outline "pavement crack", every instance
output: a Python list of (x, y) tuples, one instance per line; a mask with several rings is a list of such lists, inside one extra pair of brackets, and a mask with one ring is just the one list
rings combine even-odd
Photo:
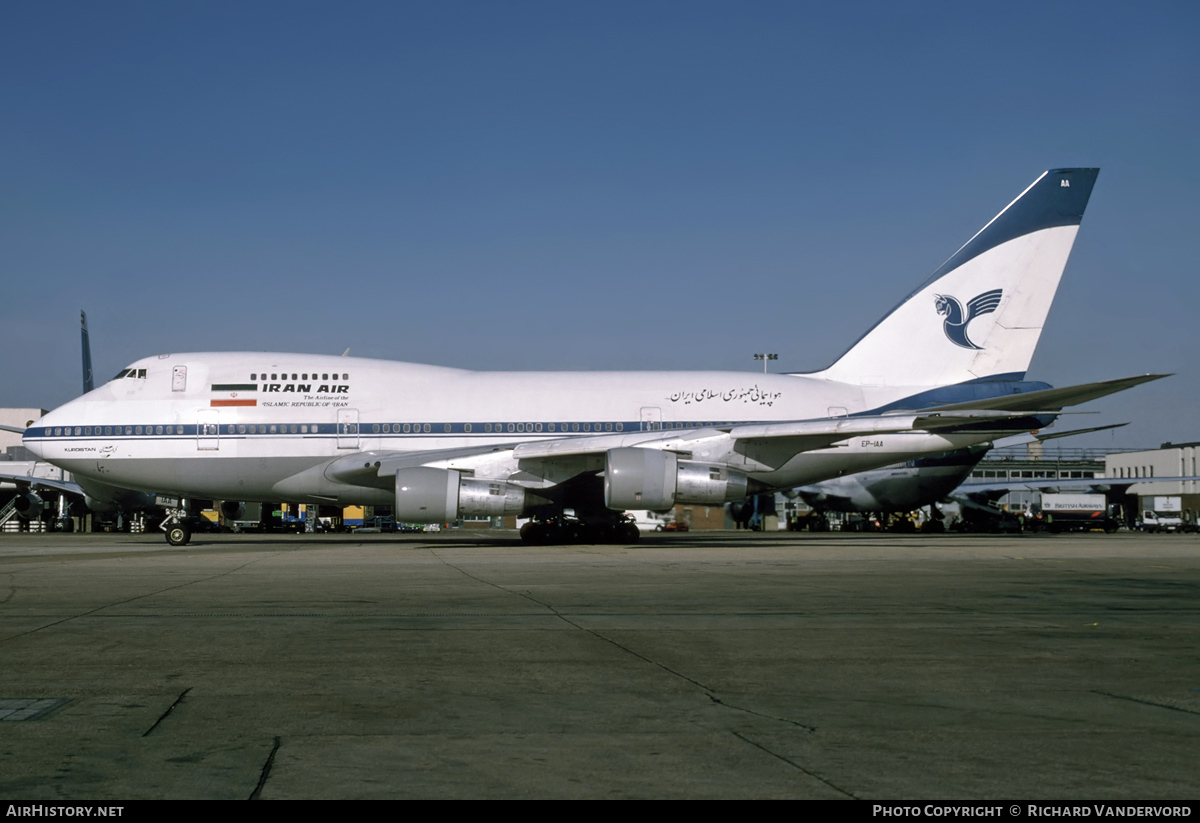
[(262, 768), (258, 782), (248, 799), (249, 800), (258, 800), (263, 789), (270, 774), (276, 754), (280, 747), (281, 743), (281, 738), (275, 735), (273, 745)]
[(790, 759), (770, 750), (765, 746), (753, 740), (738, 732), (734, 731), (733, 736), (792, 767), (825, 785), (837, 792), (852, 799), (859, 800), (857, 796), (813, 772)]
[(658, 661), (652, 659), (594, 630), (580, 624), (560, 612), (554, 607), (526, 593), (513, 590), (473, 575), (430, 551), (441, 562), (473, 580), (527, 600), (542, 607), (567, 624), (602, 641), (611, 645), (619, 650), (692, 685), (704, 693), (714, 704), (733, 710), (772, 720), (787, 723), (811, 731), (816, 731), (815, 727), (789, 719), (758, 712), (731, 704), (718, 697), (714, 690), (701, 682)]
[(1096, 694), (1116, 699), (1128, 701), (1178, 712), (1196, 715), (1200, 715), (1200, 711), (1178, 707), (1168, 704), (1145, 699), (1097, 690), (1091, 690)]
[(186, 695), (191, 691), (192, 687), (188, 687), (180, 693), (176, 699), (162, 714), (142, 736), (144, 738), (151, 734), (171, 713), (183, 700)]
[(111, 603), (107, 603), (81, 613), (68, 616), (32, 629), (12, 635), (0, 639), (0, 643), (11, 641), (77, 619), (89, 616), (109, 608), (128, 604), (144, 598), (153, 596), (192, 585), (218, 579), (266, 559), (266, 557), (261, 557), (220, 573), (178, 584)]
[(727, 708), (767, 719), (790, 724), (811, 732), (817, 731), (816, 727), (787, 718), (768, 714), (732, 704), (717, 697), (708, 690), (706, 695), (715, 703)]

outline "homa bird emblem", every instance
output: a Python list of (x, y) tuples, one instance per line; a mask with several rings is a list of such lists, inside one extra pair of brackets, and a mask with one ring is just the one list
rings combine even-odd
[(982, 349), (968, 338), (967, 329), (971, 320), (979, 316), (994, 312), (999, 305), (1003, 292), (1002, 288), (981, 293), (967, 303), (965, 314), (962, 304), (955, 297), (944, 295), (936, 295), (935, 308), (938, 314), (945, 316), (943, 329), (948, 339), (958, 346), (970, 349)]

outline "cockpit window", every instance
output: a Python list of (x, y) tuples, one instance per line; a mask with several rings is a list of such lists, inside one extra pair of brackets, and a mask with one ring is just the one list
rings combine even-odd
[(129, 375), (133, 370), (129, 369), (124, 369), (111, 379), (113, 380), (122, 379)]

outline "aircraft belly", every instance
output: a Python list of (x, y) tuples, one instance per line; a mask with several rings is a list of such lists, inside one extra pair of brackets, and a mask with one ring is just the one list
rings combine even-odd
[(185, 460), (168, 457), (137, 457), (58, 461), (76, 476), (91, 477), (113, 486), (182, 497), (273, 502), (283, 499), (275, 488), (277, 482), (328, 461), (324, 456), (239, 458), (231, 457), (191, 457)]

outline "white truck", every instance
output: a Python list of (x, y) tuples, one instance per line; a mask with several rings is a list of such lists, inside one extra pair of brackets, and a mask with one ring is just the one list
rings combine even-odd
[(1183, 527), (1181, 496), (1151, 496), (1141, 498), (1142, 504), (1142, 529), (1146, 532), (1181, 532)]

